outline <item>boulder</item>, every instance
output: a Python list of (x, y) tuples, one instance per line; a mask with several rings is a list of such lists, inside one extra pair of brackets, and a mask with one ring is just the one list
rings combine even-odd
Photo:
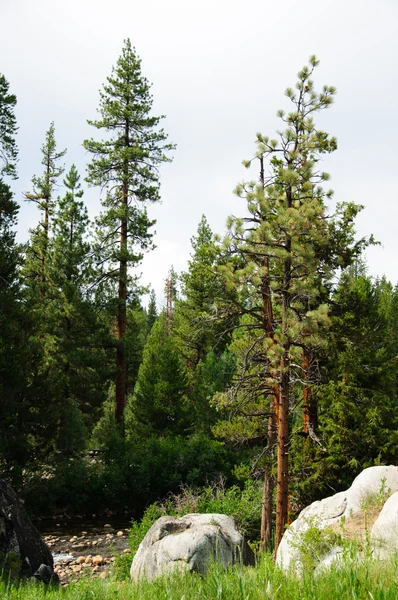
[(373, 543), (375, 555), (379, 558), (386, 558), (398, 551), (398, 492), (396, 492), (388, 498), (383, 507), (371, 530), (371, 539)]
[(24, 508), (11, 487), (6, 481), (0, 479), (0, 571), (12, 562), (15, 566), (17, 576), (24, 578), (34, 578), (41, 581), (52, 582), (58, 582), (58, 578), (53, 569), (53, 558), (51, 552), (32, 523)]
[(182, 517), (165, 516), (158, 519), (150, 529), (141, 543), (133, 560), (130, 572), (131, 579), (136, 581), (142, 579), (152, 580), (162, 575), (178, 570), (197, 572), (202, 575), (206, 574), (210, 563), (215, 561), (226, 567), (237, 562), (247, 565), (255, 565), (254, 554), (239, 531), (233, 518), (222, 514), (189, 514)]
[[(357, 476), (349, 489), (313, 503), (304, 509), (286, 531), (279, 546), (276, 559), (277, 565), (286, 570), (294, 568), (298, 573), (309, 566), (306, 557), (311, 556), (312, 565), (314, 569), (327, 567), (336, 562), (336, 557), (341, 558), (342, 553), (341, 542), (345, 539), (359, 542), (363, 544), (369, 539), (373, 553), (378, 546), (378, 556), (389, 554), (398, 549), (398, 538), (392, 534), (392, 522), (396, 523), (398, 534), (398, 498), (392, 500), (398, 491), (398, 466), (376, 466), (365, 469)], [(313, 535), (309, 529), (325, 532), (323, 536)]]

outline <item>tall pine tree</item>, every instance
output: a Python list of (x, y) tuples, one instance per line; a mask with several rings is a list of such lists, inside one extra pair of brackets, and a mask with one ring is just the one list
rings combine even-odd
[[(270, 414), (275, 411), (277, 435), (277, 489), (275, 546), (279, 544), (288, 520), (290, 413), (295, 387), (303, 378), (296, 364), (301, 364), (303, 348), (317, 349), (322, 343), (322, 328), (328, 326), (327, 307), (325, 303), (325, 290), (337, 267), (345, 264), (358, 253), (363, 244), (354, 240), (353, 221), (360, 207), (350, 204), (339, 207), (336, 216), (328, 215), (326, 203), (333, 193), (324, 191), (322, 184), (330, 177), (319, 169), (321, 156), (337, 149), (337, 140), (315, 126), (313, 115), (331, 105), (336, 90), (332, 87), (324, 86), (321, 92), (316, 92), (310, 76), (318, 63), (315, 57), (311, 57), (309, 66), (299, 72), (295, 90), (288, 88), (285, 93), (292, 104), (292, 112), (279, 111), (278, 115), (286, 126), (285, 130), (278, 132), (278, 141), (257, 133), (256, 159), (260, 159), (260, 181), (238, 186), (237, 193), (247, 201), (248, 217), (230, 220), (230, 231), (224, 245), (231, 258), (223, 270), (228, 285), (242, 295), (242, 310), (247, 330), (261, 328), (262, 334), (249, 343), (245, 364), (251, 368), (250, 353), (256, 361), (262, 354), (264, 389), (271, 399)], [(268, 160), (268, 169), (263, 167)]]
[(100, 94), (100, 119), (88, 123), (107, 134), (102, 141), (86, 140), (83, 146), (94, 156), (88, 167), (88, 182), (102, 187), (104, 194), (102, 202), (104, 210), (97, 222), (99, 261), (103, 271), (98, 281), (107, 280), (111, 285), (111, 293), (116, 300), (117, 337), (116, 356), (116, 387), (115, 412), (118, 423), (122, 426), (126, 395), (126, 385), (127, 375), (125, 337), (127, 328), (127, 298), (134, 292), (133, 279), (128, 269), (134, 267), (142, 260), (142, 251), (150, 248), (152, 236), (150, 229), (154, 222), (149, 219), (146, 209), (146, 203), (159, 201), (159, 165), (169, 160), (165, 153), (174, 147), (167, 141), (167, 134), (158, 127), (162, 117), (151, 116), (153, 99), (150, 93), (150, 84), (141, 72), (141, 61), (127, 38), (118, 61)]

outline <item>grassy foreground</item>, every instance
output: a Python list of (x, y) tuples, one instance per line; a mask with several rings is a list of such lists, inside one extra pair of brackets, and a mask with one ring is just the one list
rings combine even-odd
[(318, 576), (309, 575), (299, 579), (293, 575), (286, 575), (274, 567), (270, 558), (266, 557), (257, 568), (247, 568), (237, 567), (228, 571), (224, 571), (214, 565), (207, 577), (203, 578), (196, 575), (181, 575), (160, 579), (152, 583), (133, 584), (128, 581), (118, 582), (114, 581), (84, 580), (65, 588), (49, 589), (41, 585), (24, 583), (19, 586), (0, 584), (0, 598), (18, 600), (49, 600), (60, 598), (67, 600), (109, 600), (117, 598), (125, 600), (203, 600), (208, 599), (237, 600), (345, 600), (396, 600), (398, 596), (398, 559), (386, 564), (371, 562), (360, 565), (351, 564), (337, 570), (333, 570)]

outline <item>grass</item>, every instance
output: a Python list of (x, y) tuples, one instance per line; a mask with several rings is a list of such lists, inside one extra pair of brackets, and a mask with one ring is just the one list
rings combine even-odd
[(275, 568), (270, 557), (265, 557), (256, 568), (236, 567), (225, 572), (215, 564), (206, 578), (202, 578), (194, 574), (178, 575), (162, 578), (151, 583), (145, 582), (134, 584), (129, 581), (103, 581), (86, 579), (65, 588), (53, 589), (46, 588), (42, 585), (26, 583), (19, 586), (0, 584), (0, 598), (7, 600), (53, 600), (57, 599), (70, 600), (112, 600), (116, 599), (131, 600), (295, 600), (395, 600), (398, 596), (398, 583), (397, 579), (398, 557), (389, 564), (381, 565), (375, 561), (361, 564), (351, 563), (318, 576), (305, 575), (300, 579), (292, 574), (286, 575), (279, 569)]

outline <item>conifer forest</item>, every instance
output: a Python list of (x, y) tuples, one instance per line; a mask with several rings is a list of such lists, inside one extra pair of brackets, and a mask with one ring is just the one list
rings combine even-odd
[[(349, 487), (356, 474), (368, 466), (396, 463), (398, 442), (398, 288), (384, 277), (371, 276), (363, 252), (378, 240), (357, 235), (357, 218), (364, 206), (334, 197), (322, 165), (326, 155), (339, 152), (336, 138), (318, 125), (324, 111), (333, 111), (336, 88), (319, 81), (316, 56), (312, 56), (282, 96), (278, 130), (257, 133), (251, 156), (244, 156), (247, 178), (235, 187), (241, 213), (226, 217), (226, 230), (213, 231), (205, 214), (191, 234), (191, 256), (185, 272), (176, 272), (171, 263), (162, 298), (139, 282), (141, 260), (156, 244), (151, 206), (161, 200), (162, 167), (180, 151), (168, 133), (168, 119), (154, 110), (150, 82), (146, 79), (138, 53), (127, 38), (93, 108), (89, 139), (80, 140), (87, 155), (87, 169), (81, 173), (57, 139), (57, 124), (50, 120), (41, 145), (41, 159), (22, 198), (15, 194), (18, 165), (16, 103), (11, 74), (0, 74), (0, 477), (12, 483), (32, 516), (120, 514), (140, 519), (149, 505), (183, 493), (206, 494), (215, 489), (250, 503), (249, 529), (260, 550), (276, 549), (288, 524), (311, 502)], [(19, 243), (16, 234), (20, 209), (28, 203), (36, 208), (36, 222), (26, 243)], [(100, 214), (90, 219), (84, 196), (90, 187), (101, 202)]]

